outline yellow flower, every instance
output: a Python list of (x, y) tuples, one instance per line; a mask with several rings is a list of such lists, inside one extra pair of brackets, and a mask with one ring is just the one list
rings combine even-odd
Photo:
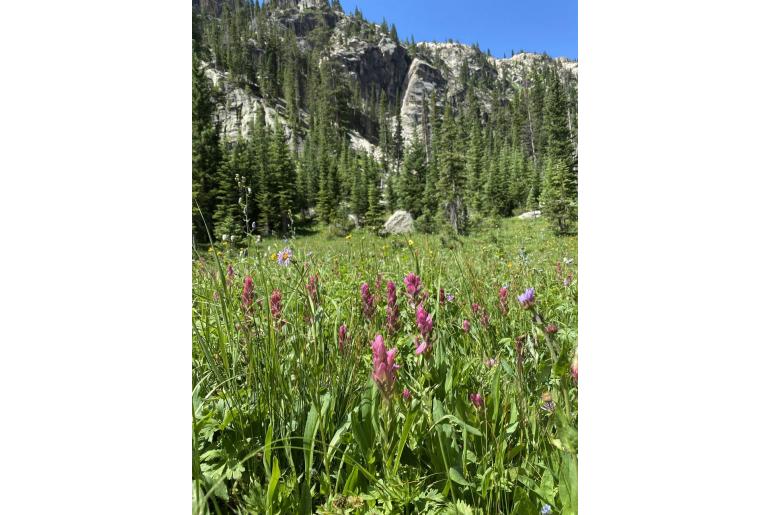
[(351, 233), (350, 235), (349, 233), (345, 238), (347, 239), (345, 240), (350, 240), (352, 237)]
[(413, 240), (409, 239), (408, 241), (408, 245), (411, 247), (412, 246), (414, 246), (414, 244)]
[(271, 260), (277, 260), (277, 254), (275, 253), (274, 252), (271, 256)]
[(507, 264), (508, 268), (512, 268), (512, 262), (509, 261)]
[(212, 248), (211, 245), (208, 249), (208, 252), (214, 252), (213, 246)]

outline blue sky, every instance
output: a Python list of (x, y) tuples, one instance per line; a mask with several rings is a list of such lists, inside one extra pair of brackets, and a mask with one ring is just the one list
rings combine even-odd
[(510, 56), (512, 51), (547, 52), (550, 56), (577, 59), (577, 0), (340, 0), (346, 12), (352, 12), (357, 5), (369, 21), (380, 23), (384, 15), (390, 24), (395, 22), (399, 36), (403, 40), (413, 35), (417, 41), (443, 41), (449, 38), (468, 44), (478, 42), (482, 51), (490, 50), (495, 57)]

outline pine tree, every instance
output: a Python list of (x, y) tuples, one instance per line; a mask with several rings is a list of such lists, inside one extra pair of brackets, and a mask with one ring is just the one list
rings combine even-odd
[(222, 158), (219, 137), (220, 128), (212, 119), (215, 107), (213, 100), (213, 92), (209, 82), (204, 73), (197, 58), (193, 55), (192, 80), (192, 210), (193, 232), (196, 241), (205, 242), (207, 238), (206, 226), (213, 232), (213, 213), (216, 205), (215, 192), (216, 177)]
[(439, 167), (439, 188), (442, 193), (442, 207), (447, 221), (455, 234), (464, 233), (467, 222), (467, 209), (464, 197), (464, 175), (463, 171), (464, 165), (457, 142), (457, 136), (453, 112), (448, 101), (446, 101), (441, 131), (440, 150), (438, 161)]
[(553, 159), (549, 157), (546, 162), (542, 193), (540, 197), (544, 217), (548, 220), (557, 234), (566, 234), (572, 230), (577, 220), (577, 207), (576, 196), (574, 192), (575, 186), (568, 165), (559, 159)]

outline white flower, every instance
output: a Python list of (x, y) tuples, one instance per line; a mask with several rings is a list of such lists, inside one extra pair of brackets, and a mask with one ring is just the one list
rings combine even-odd
[(249, 187), (247, 188), (248, 194), (251, 194), (252, 193), (252, 189)]
[(225, 241), (226, 242), (228, 238), (228, 235), (227, 234), (223, 234), (222, 237), (222, 241)]
[(233, 235), (230, 236), (230, 241), (233, 242), (235, 242), (235, 236)]

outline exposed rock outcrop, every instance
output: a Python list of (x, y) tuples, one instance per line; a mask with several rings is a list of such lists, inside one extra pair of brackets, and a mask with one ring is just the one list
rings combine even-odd
[(383, 232), (391, 234), (404, 234), (412, 232), (414, 229), (414, 222), (411, 214), (403, 210), (398, 210), (393, 213), (384, 224)]

